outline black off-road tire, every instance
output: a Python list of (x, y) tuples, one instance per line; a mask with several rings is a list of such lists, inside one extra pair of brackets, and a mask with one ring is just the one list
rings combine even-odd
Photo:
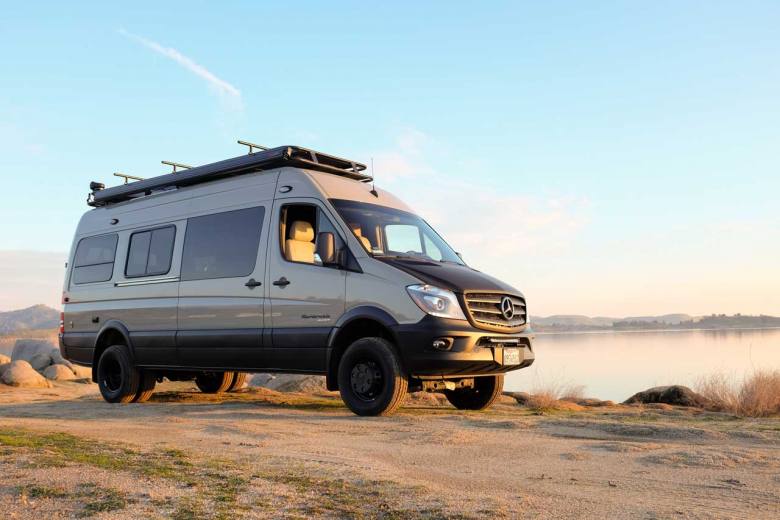
[(142, 371), (141, 374), (138, 392), (132, 402), (141, 403), (148, 401), (154, 391), (157, 377), (153, 372), (147, 371)]
[(195, 381), (196, 385), (202, 393), (216, 394), (225, 392), (231, 384), (234, 378), (234, 372), (202, 372), (196, 376)]
[(141, 375), (138, 369), (134, 367), (127, 349), (124, 345), (114, 345), (107, 348), (101, 355), (98, 361), (97, 372), (97, 381), (101, 394), (105, 401), (112, 403), (129, 403), (134, 400), (139, 390)]
[(383, 338), (371, 337), (357, 340), (349, 346), (341, 358), (338, 369), (338, 383), (342, 400), (351, 411), (360, 416), (387, 416), (395, 412), (405, 398), (408, 387), (408, 381), (401, 368), (400, 363), (391, 344)]
[(234, 372), (234, 377), (232, 381), (227, 390), (227, 392), (234, 392), (240, 390), (244, 384), (246, 380), (248, 374), (244, 372)]
[(458, 409), (463, 410), (482, 410), (491, 406), (498, 398), (502, 393), (504, 381), (504, 375), (495, 375), (493, 376), (484, 376), (474, 378), (474, 388), (465, 388), (454, 390), (448, 390), (444, 392), (449, 402)]

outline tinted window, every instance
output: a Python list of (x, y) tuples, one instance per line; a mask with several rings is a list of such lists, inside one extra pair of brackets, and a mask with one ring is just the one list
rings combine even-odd
[(126, 276), (144, 276), (146, 272), (146, 267), (151, 237), (151, 232), (136, 233), (131, 236), (127, 262), (125, 270)]
[(168, 273), (170, 269), (175, 236), (175, 227), (169, 226), (167, 227), (131, 234), (125, 271), (126, 276), (130, 277), (160, 275)]
[(74, 256), (72, 279), (74, 284), (78, 284), (107, 281), (111, 279), (112, 275), (117, 242), (117, 234), (111, 234), (81, 239)]
[(191, 280), (247, 276), (253, 272), (256, 262), (264, 212), (264, 207), (251, 208), (197, 217), (188, 219), (182, 261), (181, 280)]

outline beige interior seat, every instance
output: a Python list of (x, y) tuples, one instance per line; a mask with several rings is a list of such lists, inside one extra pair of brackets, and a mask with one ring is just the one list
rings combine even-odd
[(290, 237), (285, 242), (285, 255), (288, 261), (310, 263), (314, 263), (315, 245), (313, 242), (314, 236), (314, 231), (313, 227), (309, 222), (303, 221), (294, 221), (290, 230)]
[(355, 235), (361, 242), (368, 251), (372, 251), (372, 247), (370, 242), (367, 238), (362, 235), (362, 231), (360, 225), (356, 224), (352, 224), (351, 227), (352, 230)]

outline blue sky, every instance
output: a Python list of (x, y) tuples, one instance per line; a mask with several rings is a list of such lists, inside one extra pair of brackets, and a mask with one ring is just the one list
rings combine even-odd
[[(0, 310), (37, 301), (57, 304), (63, 261), (91, 179), (113, 184), (115, 170), (146, 177), (165, 172), (161, 159), (200, 164), (243, 153), (234, 140), (245, 139), (269, 145), (300, 144), (367, 162), (374, 158), (377, 183), (407, 199), (475, 266), (509, 281), (527, 293), (533, 314), (573, 313), (616, 316), (672, 312), (780, 313), (780, 213), (777, 202), (780, 186), (780, 3), (774, 2), (566, 2), (428, 3), (307, 2), (133, 3), (125, 7), (106, 3), (52, 4), (6, 6), (0, 24), (0, 177), (3, 181), (0, 215), (4, 231), (0, 240)], [(29, 265), (47, 266), (45, 276), (30, 272)]]

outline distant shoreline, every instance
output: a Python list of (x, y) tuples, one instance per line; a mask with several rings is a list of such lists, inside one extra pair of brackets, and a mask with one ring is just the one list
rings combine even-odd
[[(778, 326), (770, 327), (732, 327), (714, 328), (673, 328), (655, 329), (651, 328), (643, 329), (615, 329), (611, 328), (597, 329), (569, 330), (561, 330), (533, 331), (536, 336), (546, 335), (553, 335), (608, 334), (663, 332), (663, 333), (678, 332), (709, 331), (746, 331), (769, 330), (780, 330)], [(533, 322), (531, 326), (533, 330)]]

